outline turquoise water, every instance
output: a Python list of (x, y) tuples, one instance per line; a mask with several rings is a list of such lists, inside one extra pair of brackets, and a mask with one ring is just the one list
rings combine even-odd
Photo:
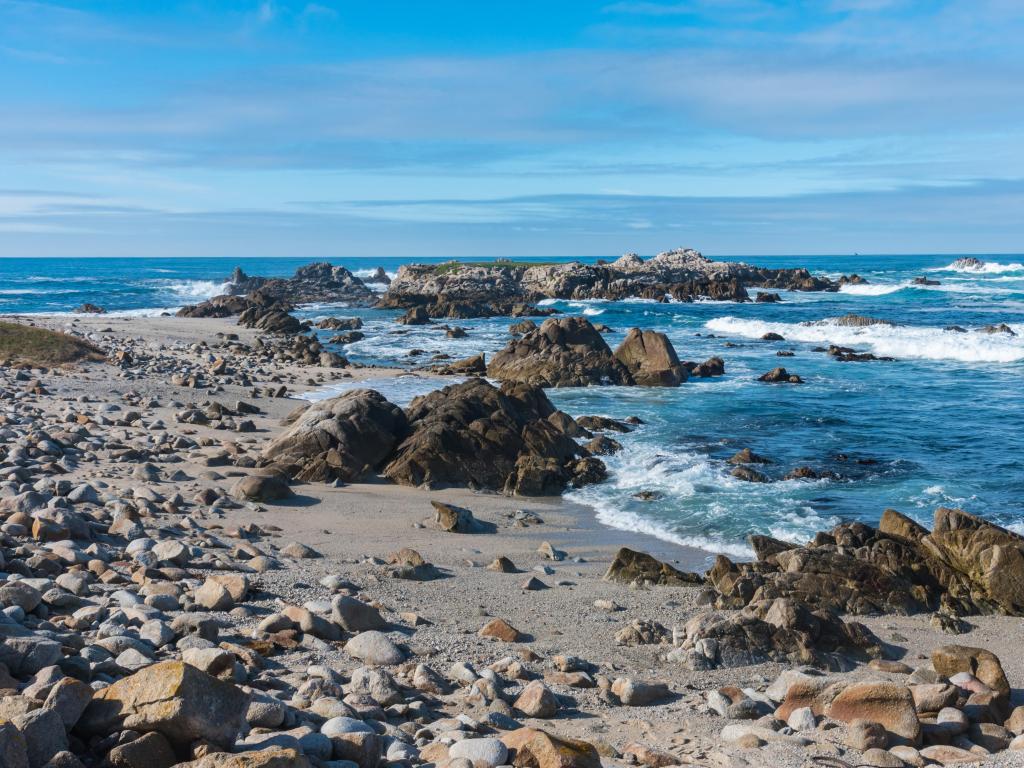
[[(594, 508), (603, 523), (735, 555), (747, 554), (745, 536), (758, 531), (797, 541), (842, 519), (876, 520), (890, 506), (928, 523), (936, 506), (954, 504), (1024, 530), (1024, 257), (982, 256), (988, 265), (980, 271), (952, 271), (953, 256), (745, 257), (745, 261), (770, 266), (803, 266), (831, 277), (856, 271), (871, 282), (832, 294), (783, 294), (781, 304), (610, 302), (553, 302), (553, 306), (612, 326), (608, 341), (614, 346), (632, 325), (667, 332), (682, 359), (699, 360), (718, 354), (727, 362), (724, 378), (691, 381), (677, 389), (599, 387), (550, 391), (551, 399), (571, 414), (638, 415), (646, 424), (620, 439), (626, 450), (609, 460), (610, 480), (571, 495)], [(0, 313), (67, 311), (87, 300), (121, 312), (152, 312), (215, 295), (236, 262), (216, 259), (64, 260), (0, 260)], [(442, 352), (456, 358), (499, 349), (508, 341), (508, 318), (456, 321), (469, 332), (465, 339), (447, 339), (441, 326), (409, 327), (394, 324), (395, 312), (327, 306), (302, 308), (302, 316), (355, 315), (365, 318), (367, 339), (342, 349), (351, 360), (405, 366)], [(731, 478), (726, 459), (743, 446), (774, 460), (764, 471), (775, 479), (803, 465), (837, 473), (841, 479), (750, 484)], [(897, 358), (896, 362), (838, 362), (813, 348), (833, 343)], [(308, 259), (238, 261), (251, 274), (288, 275)], [(806, 379), (803, 386), (764, 385), (754, 379), (779, 364)], [(395, 401), (406, 401), (428, 385), (410, 376), (381, 386)], [(848, 329), (827, 321), (852, 311), (899, 324)], [(393, 273), (403, 259), (335, 260), (366, 276), (378, 265)], [(979, 326), (1007, 323), (1018, 335), (983, 333)], [(941, 281), (939, 286), (913, 286), (918, 275)], [(782, 334), (786, 342), (759, 341), (768, 330)], [(633, 497), (642, 490), (660, 494), (653, 502)], [(778, 350), (791, 350), (794, 357), (777, 358)], [(955, 324), (968, 332), (943, 330)]]

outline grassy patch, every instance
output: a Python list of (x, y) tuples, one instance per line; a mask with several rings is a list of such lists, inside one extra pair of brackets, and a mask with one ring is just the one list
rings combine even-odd
[(43, 367), (50, 367), (90, 360), (94, 361), (103, 360), (105, 356), (99, 348), (87, 341), (61, 332), (0, 320), (0, 360), (9, 365)]
[(434, 272), (439, 275), (457, 273), (462, 267), (478, 267), (503, 269), (508, 268), (525, 268), (537, 266), (551, 266), (560, 263), (552, 261), (517, 261), (509, 259), (494, 259), (496, 260), (465, 262), (453, 261), (436, 265)]

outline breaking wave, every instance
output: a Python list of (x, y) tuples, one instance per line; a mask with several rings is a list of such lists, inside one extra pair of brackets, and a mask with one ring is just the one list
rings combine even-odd
[(857, 327), (839, 325), (835, 318), (812, 323), (792, 323), (770, 322), (726, 316), (709, 320), (704, 326), (711, 331), (759, 340), (766, 333), (780, 333), (786, 340), (810, 343), (866, 347), (875, 354), (909, 359), (952, 360), (973, 363), (1010, 363), (1024, 360), (1024, 326), (1010, 326), (1018, 335), (977, 331), (960, 332), (936, 327), (876, 325)]
[(979, 265), (974, 266), (970, 265), (962, 265), (959, 261), (955, 261), (946, 266), (929, 270), (933, 272), (950, 271), (963, 273), (986, 274), (1001, 274), (1013, 272), (1024, 272), (1024, 263), (1015, 262), (1006, 264), (998, 262), (983, 262)]

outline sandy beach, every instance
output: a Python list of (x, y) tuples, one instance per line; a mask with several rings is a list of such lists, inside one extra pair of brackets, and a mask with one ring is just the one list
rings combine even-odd
[[(708, 709), (707, 692), (729, 686), (763, 691), (788, 665), (768, 664), (694, 671), (666, 658), (672, 648), (671, 635), (702, 609), (704, 587), (639, 587), (605, 581), (603, 577), (620, 546), (646, 552), (683, 570), (705, 571), (714, 555), (599, 525), (588, 508), (553, 498), (523, 498), (459, 489), (427, 490), (378, 481), (345, 484), (294, 483), (294, 497), (274, 503), (226, 502), (188, 513), (211, 536), (223, 539), (255, 525), (260, 543), (274, 550), (299, 541), (319, 555), (310, 559), (280, 558), (281, 567), (256, 574), (246, 607), (223, 617), (242, 636), (284, 605), (321, 605), (333, 595), (322, 580), (338, 576), (393, 623), (390, 634), (419, 661), (441, 671), (465, 662), (480, 670), (515, 658), (549, 681), (561, 704), (554, 719), (524, 721), (599, 745), (610, 764), (635, 761), (652, 765), (804, 765), (813, 756), (841, 758), (856, 766), (839, 727), (769, 741), (723, 742), (719, 735), (727, 721)], [(174, 452), (173, 463), (160, 465), (144, 484), (164, 497), (198, 498), (204, 491), (226, 500), (237, 479), (253, 472), (239, 457), (255, 457), (306, 394), (328, 384), (401, 374), (402, 370), (259, 364), (249, 366), (250, 385), (220, 384), (197, 390), (172, 384), (165, 372), (203, 368), (222, 356), (234, 365), (223, 347), (227, 333), (251, 343), (257, 335), (227, 319), (96, 317), (30, 318), (36, 325), (83, 334), (112, 354), (129, 348), (137, 359), (148, 349), (161, 373), (145, 374), (143, 368), (96, 362), (34, 374), (47, 394), (32, 397), (33, 405), (52, 415), (68, 412), (113, 418), (131, 407), (142, 417), (128, 425), (108, 428), (124, 442), (147, 438), (147, 423), (194, 441), (194, 448)], [(611, 700), (603, 687), (577, 688), (560, 684), (550, 662), (559, 655), (587, 659), (595, 676), (666, 683), (670, 693), (652, 705), (623, 707)], [(930, 625), (928, 617), (858, 617), (885, 643), (893, 656), (913, 668), (952, 638)], [(1024, 680), (1024, 661), (1016, 651), (1020, 618), (971, 617), (972, 629), (955, 640), (997, 653), (1010, 681)], [(339, 647), (321, 643), (312, 648), (300, 646), (275, 657), (276, 675), (298, 686), (308, 665), (325, 664), (348, 675), (359, 665)], [(229, 406), (240, 399), (258, 407), (251, 431), (236, 435), (210, 425), (177, 423), (174, 416), (189, 406), (216, 402)], [(101, 460), (68, 473), (72, 483), (87, 482), (105, 493), (130, 494), (141, 485), (136, 463)], [(437, 579), (421, 581), (389, 577), (389, 555), (411, 547), (437, 569)], [(431, 500), (468, 508), (482, 525), (479, 533), (450, 533), (436, 528)], [(616, 635), (633, 622), (658, 622), (670, 635), (660, 644), (622, 645)], [(489, 712), (486, 699), (455, 696), (440, 705), (443, 711), (481, 719)], [(479, 637), (477, 631), (492, 618), (504, 619), (522, 634), (511, 644)], [(901, 679), (905, 677), (860, 665), (843, 679)], [(984, 758), (985, 765), (1024, 764), (1012, 751)], [(516, 565), (513, 573), (496, 572), (485, 567), (502, 555)], [(263, 387), (283, 385), (289, 390), (286, 397), (263, 397)], [(179, 528), (178, 516), (159, 517), (152, 524)], [(560, 555), (557, 561), (541, 553), (546, 542)], [(541, 583), (524, 589), (531, 576)]]

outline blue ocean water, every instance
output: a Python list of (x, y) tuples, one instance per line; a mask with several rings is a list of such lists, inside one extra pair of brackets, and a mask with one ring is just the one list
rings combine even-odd
[[(715, 354), (726, 359), (725, 377), (691, 381), (676, 389), (597, 387), (548, 391), (557, 405), (573, 415), (640, 416), (645, 425), (619, 438), (626, 450), (608, 460), (610, 480), (575, 492), (570, 497), (593, 508), (602, 523), (738, 556), (749, 554), (745, 536), (756, 531), (798, 541), (841, 520), (875, 521), (890, 506), (928, 523), (935, 506), (959, 506), (1024, 531), (1024, 257), (982, 256), (987, 265), (977, 270), (952, 270), (953, 256), (914, 256), (744, 257), (747, 262), (769, 266), (802, 266), (833, 277), (855, 271), (870, 282), (833, 293), (784, 293), (780, 304), (612, 302), (551, 302), (558, 310), (586, 315), (615, 329), (605, 337), (613, 347), (630, 327), (654, 328), (668, 334), (682, 359), (701, 361)], [(86, 301), (128, 313), (154, 312), (216, 295), (236, 262), (251, 274), (286, 275), (309, 259), (0, 260), (0, 313), (65, 312)], [(341, 349), (352, 360), (383, 365), (415, 366), (440, 353), (456, 358), (499, 349), (508, 342), (508, 318), (456, 321), (469, 332), (465, 339), (447, 339), (442, 326), (398, 326), (391, 311), (310, 305), (298, 313), (306, 317), (358, 315), (364, 319), (366, 339)], [(762, 469), (777, 482), (754, 484), (731, 478), (728, 457), (745, 446), (773, 461)], [(837, 344), (896, 358), (895, 362), (839, 362), (814, 348)], [(433, 384), (412, 376), (380, 384), (385, 394), (402, 403)], [(379, 266), (392, 273), (407, 259), (336, 259), (363, 276)], [(807, 381), (799, 386), (761, 384), (755, 377), (781, 364)], [(895, 326), (845, 327), (829, 321), (849, 312), (890, 320)], [(777, 480), (798, 465), (835, 472), (839, 480)], [(979, 328), (1004, 322), (1017, 334), (986, 333)], [(759, 340), (768, 330), (783, 335), (784, 343)], [(913, 284), (920, 275), (941, 282), (934, 287)], [(635, 495), (650, 490), (658, 497), (644, 502)]]

